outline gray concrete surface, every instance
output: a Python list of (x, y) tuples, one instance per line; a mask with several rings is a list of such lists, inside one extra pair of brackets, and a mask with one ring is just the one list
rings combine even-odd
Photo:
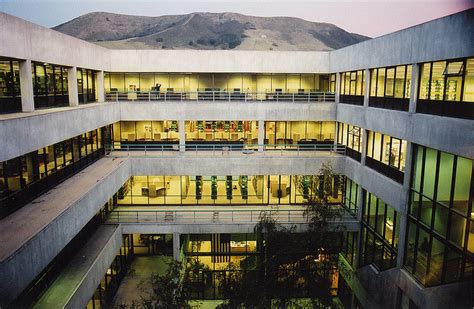
[(97, 287), (115, 258), (122, 245), (122, 235), (121, 230), (118, 225), (103, 225), (96, 231), (91, 236), (89, 240), (76, 254), (57, 278), (42, 295), (40, 299), (35, 304), (33, 308), (38, 309), (63, 308), (85, 308), (94, 293)]
[(121, 186), (130, 177), (130, 164), (126, 159), (119, 159), (105, 158), (100, 160), (41, 196), (19, 210), (0, 221), (0, 279), (0, 299), (2, 303), (11, 301), (28, 285), (73, 238)]

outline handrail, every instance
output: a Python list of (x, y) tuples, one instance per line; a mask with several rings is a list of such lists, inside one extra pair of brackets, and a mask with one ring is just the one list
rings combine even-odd
[[(234, 209), (220, 209), (215, 210), (203, 210), (199, 209), (187, 210), (118, 210), (114, 210), (109, 214), (108, 223), (142, 223), (185, 224), (204, 224), (215, 223), (219, 224), (236, 223), (258, 223), (262, 214), (271, 215), (278, 223), (288, 223), (309, 224), (309, 219), (305, 214), (303, 209), (260, 209), (256, 210)], [(349, 221), (356, 221), (353, 216), (347, 213), (346, 215), (334, 220), (334, 222)], [(342, 209), (334, 209), (334, 212), (344, 210)]]
[(231, 102), (235, 101), (244, 102), (264, 102), (268, 101), (275, 102), (309, 103), (320, 102), (335, 102), (335, 93), (331, 92), (312, 91), (300, 92), (248, 92), (226, 91), (131, 91), (127, 92), (123, 91), (110, 91), (106, 93), (106, 101), (165, 101), (163, 102), (171, 101), (175, 102), (192, 101), (196, 101)]
[(325, 152), (341, 154), (346, 154), (346, 146), (337, 144), (242, 144), (221, 143), (217, 144), (197, 144), (190, 141), (184, 144), (163, 144), (159, 143), (155, 144), (131, 144), (124, 141), (118, 145), (114, 144), (105, 146), (107, 152), (115, 151), (118, 152), (126, 152), (129, 156), (130, 154), (141, 155), (151, 155), (155, 156), (161, 154), (180, 151), (187, 153), (193, 153), (197, 155), (200, 152), (206, 152), (206, 154), (218, 155), (241, 154), (248, 155), (273, 156), (277, 155), (286, 156), (302, 156), (316, 152)]

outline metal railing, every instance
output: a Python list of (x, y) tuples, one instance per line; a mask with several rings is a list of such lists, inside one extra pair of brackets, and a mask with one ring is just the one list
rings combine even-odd
[[(191, 210), (115, 210), (111, 212), (107, 221), (109, 223), (136, 224), (136, 223), (171, 224), (228, 224), (232, 223), (237, 224), (247, 224), (258, 223), (262, 215), (270, 215), (278, 222), (284, 224), (309, 224), (308, 217), (304, 214), (304, 210), (300, 209), (290, 209), (280, 210), (271, 209), (265, 210), (234, 210), (230, 209), (204, 210), (195, 209)], [(352, 222), (357, 220), (354, 217), (340, 209), (336, 209), (333, 211), (341, 211), (344, 215), (334, 220), (334, 222)]]
[(136, 91), (128, 92), (112, 91), (106, 93), (106, 101), (165, 101), (180, 102), (187, 101), (206, 102), (210, 101), (215, 102), (274, 102), (312, 103), (317, 102), (335, 102), (335, 93), (329, 92), (310, 91), (306, 92), (246, 92), (224, 91), (158, 91)]
[(249, 156), (312, 156), (317, 152), (327, 152), (330, 154), (338, 154), (345, 155), (346, 149), (345, 145), (325, 144), (233, 144), (192, 144), (192, 142), (188, 144), (128, 144), (123, 142), (119, 145), (106, 145), (106, 152), (117, 152), (125, 154), (128, 156), (155, 156), (175, 154), (180, 151), (187, 155), (193, 155), (231, 156), (233, 155), (240, 156), (244, 155)]

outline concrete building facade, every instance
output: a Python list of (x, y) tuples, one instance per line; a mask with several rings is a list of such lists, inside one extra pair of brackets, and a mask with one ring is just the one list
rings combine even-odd
[[(331, 52), (110, 50), (39, 26), (0, 12), (0, 278), (0, 306), (13, 307), (22, 305), (48, 308), (52, 304), (74, 308), (88, 306), (103, 278), (117, 280), (122, 272), (108, 273), (109, 269), (121, 269), (133, 248), (132, 234), (173, 234), (173, 252), (177, 259), (180, 252), (180, 234), (251, 233), (260, 212), (272, 209), (283, 224), (296, 224), (301, 231), (306, 227), (300, 208), (309, 195), (299, 189), (328, 162), (341, 178), (335, 181), (335, 199), (346, 212), (340, 223), (352, 237), (351, 261), (340, 255), (339, 275), (352, 292), (352, 308), (469, 308), (473, 307), (474, 239), (474, 10), (472, 9)], [(48, 268), (62, 273), (46, 284), (50, 287), (35, 297), (39, 278), (49, 277)], [(235, 191), (214, 194), (211, 190), (231, 185)], [(201, 186), (209, 187), (209, 192), (198, 191)], [(72, 251), (80, 243), (80, 254)], [(23, 303), (22, 298), (32, 299), (32, 303)], [(69, 265), (59, 263), (67, 257)]]

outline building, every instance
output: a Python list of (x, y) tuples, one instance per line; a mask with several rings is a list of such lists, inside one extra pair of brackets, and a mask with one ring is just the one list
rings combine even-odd
[(180, 256), (180, 235), (250, 232), (261, 209), (276, 209), (283, 223), (297, 224), (304, 229), (300, 205), (312, 192), (302, 189), (324, 162), (330, 162), (342, 180), (344, 189), (333, 196), (346, 207), (346, 246), (340, 261), (340, 279), (352, 292), (349, 303), (366, 308), (471, 308), (473, 303), (474, 223), (473, 195), (474, 120), (474, 9), (469, 10), (330, 52), (109, 50), (0, 12), (0, 216), (0, 305), (8, 307), (35, 301), (36, 307), (66, 306), (72, 308), (97, 305), (101, 298), (113, 291), (133, 250), (133, 234), (172, 234), (174, 257)]

